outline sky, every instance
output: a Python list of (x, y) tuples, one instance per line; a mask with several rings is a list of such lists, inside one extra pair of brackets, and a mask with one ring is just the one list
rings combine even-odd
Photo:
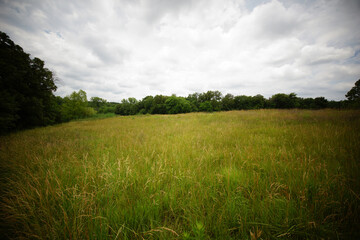
[(96, 96), (111, 101), (119, 102), (124, 98), (133, 97), (140, 99), (148, 95), (169, 95), (186, 96), (191, 93), (218, 90), (224, 94), (253, 96), (259, 93), (267, 98), (277, 93), (289, 93), (294, 92), (300, 97), (316, 97), (323, 96), (330, 100), (342, 100), (360, 76), (360, 0), (252, 0), (88, 0), (67, 1), (63, 0), (0, 0), (0, 30), (8, 34), (12, 40), (33, 57), (37, 57), (45, 61), (45, 66), (55, 73), (58, 88), (55, 94), (63, 97), (81, 89), (87, 92), (88, 99)]

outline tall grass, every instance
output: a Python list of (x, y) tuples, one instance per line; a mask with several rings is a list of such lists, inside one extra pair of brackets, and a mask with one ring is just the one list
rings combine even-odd
[(2, 235), (10, 238), (53, 239), (256, 239), (359, 238), (360, 214), (360, 113), (356, 111), (255, 110), (212, 113), (195, 113), (180, 115), (130, 116), (69, 123), (21, 132), (0, 138)]

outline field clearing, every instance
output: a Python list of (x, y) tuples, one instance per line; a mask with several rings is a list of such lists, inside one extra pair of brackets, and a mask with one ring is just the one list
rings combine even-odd
[(0, 137), (2, 235), (12, 238), (49, 239), (273, 239), (360, 238), (360, 111), (317, 110), (254, 110), (210, 113), (196, 113), (176, 115), (153, 115), (133, 116), (74, 122), (30, 130)]

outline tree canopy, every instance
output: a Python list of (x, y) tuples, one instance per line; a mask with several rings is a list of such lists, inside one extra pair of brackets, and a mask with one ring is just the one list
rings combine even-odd
[(57, 88), (54, 82), (54, 77), (51, 71), (44, 67), (44, 62), (38, 58), (31, 59), (29, 54), (25, 53), (21, 47), (17, 45), (6, 34), (0, 31), (0, 121), (2, 132), (18, 129), (36, 126), (43, 126), (54, 123), (56, 119), (55, 97), (53, 93)]
[(349, 101), (360, 101), (360, 78), (357, 82), (356, 80), (355, 86), (345, 95)]

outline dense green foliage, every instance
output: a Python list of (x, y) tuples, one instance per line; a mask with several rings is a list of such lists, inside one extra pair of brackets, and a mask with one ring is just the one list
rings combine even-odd
[(35, 126), (42, 126), (54, 123), (56, 122), (57, 110), (55, 106), (56, 102), (55, 97), (53, 93), (56, 89), (52, 72), (44, 67), (44, 62), (37, 58), (31, 59), (28, 54), (24, 52), (22, 48), (9, 39), (5, 33), (0, 32), (0, 129), (1, 133), (9, 131), (18, 128), (25, 128)]
[(64, 98), (63, 101), (61, 109), (63, 121), (68, 121), (72, 119), (78, 119), (87, 117), (91, 116), (95, 114), (95, 110), (92, 108), (88, 107), (88, 104), (86, 92), (82, 90), (79, 90), (79, 92), (73, 92), (71, 95)]
[(287, 94), (283, 93), (279, 93), (274, 95), (268, 99), (259, 94), (255, 96), (244, 96), (246, 95), (234, 96), (231, 94), (226, 94), (224, 97), (220, 91), (208, 91), (203, 93), (196, 93), (190, 94), (185, 99), (184, 97), (156, 95), (155, 97), (151, 96), (147, 96), (139, 101), (133, 98), (125, 99), (119, 104), (116, 107), (115, 113), (120, 115), (151, 114), (172, 114), (192, 112), (207, 112), (220, 111), (239, 110), (262, 109), (291, 109), (295, 108), (306, 109), (343, 108), (347, 108), (351, 106), (351, 101), (329, 101), (323, 97), (311, 98), (300, 98), (294, 93)]
[(121, 116), (107, 119), (75, 122), (24, 131), (0, 137), (0, 218), (1, 236), (16, 239), (244, 239), (285, 239), (360, 239), (360, 147), (360, 112), (355, 110), (266, 110), (195, 113), (176, 115), (155, 115)]
[(168, 113), (170, 114), (187, 113), (191, 111), (191, 107), (189, 102), (184, 98), (181, 97), (171, 96), (165, 102), (167, 110)]
[(350, 102), (350, 106), (357, 108), (360, 108), (360, 78), (355, 84), (355, 86), (345, 95)]

